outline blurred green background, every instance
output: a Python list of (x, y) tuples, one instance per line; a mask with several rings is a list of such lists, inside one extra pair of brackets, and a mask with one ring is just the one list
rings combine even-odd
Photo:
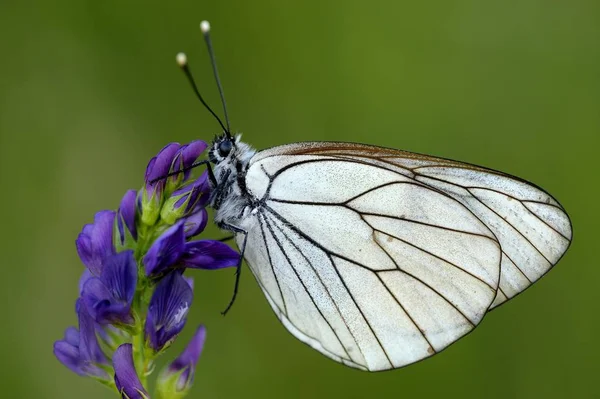
[[(233, 271), (196, 273), (196, 296), (187, 328), (176, 346), (180, 349), (198, 322), (208, 324), (207, 347), (199, 364), (192, 397), (213, 398), (397, 397), (494, 398), (600, 397), (597, 336), (600, 328), (598, 238), (598, 147), (600, 135), (600, 2), (594, 0), (430, 1), (420, 2), (303, 0), (298, 2), (262, 1), (32, 1), (0, 1), (0, 172), (2, 187), (2, 327), (0, 334), (0, 384), (3, 397), (36, 398), (106, 398), (112, 395), (98, 384), (70, 373), (52, 356), (52, 345), (76, 319), (73, 309), (81, 267), (73, 243), (80, 229), (99, 209), (116, 208), (125, 189), (140, 187), (147, 160), (168, 141), (210, 140), (219, 128), (194, 97), (173, 56), (186, 50), (193, 70), (209, 102), (219, 109), (218, 97), (197, 23), (209, 19), (233, 127), (258, 148), (305, 140), (341, 140), (362, 142), (442, 156), (503, 170), (539, 184), (560, 200), (572, 217), (575, 241), (559, 265), (532, 289), (489, 315), (474, 333), (434, 358), (400, 370), (370, 375), (338, 365), (297, 341), (278, 323), (248, 269), (244, 270), (239, 300), (226, 318), (219, 315), (231, 296)], [(206, 234), (215, 238), (225, 235), (213, 227)]]

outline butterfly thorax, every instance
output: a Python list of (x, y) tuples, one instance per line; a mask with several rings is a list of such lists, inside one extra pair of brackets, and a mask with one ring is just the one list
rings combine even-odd
[(222, 136), (214, 140), (209, 156), (214, 165), (213, 170), (216, 182), (214, 186), (210, 204), (215, 211), (215, 223), (220, 227), (224, 228), (228, 225), (238, 226), (240, 221), (252, 205), (252, 198), (248, 193), (245, 186), (245, 177), (249, 162), (256, 151), (247, 144), (239, 141), (240, 135), (234, 139), (226, 136)]

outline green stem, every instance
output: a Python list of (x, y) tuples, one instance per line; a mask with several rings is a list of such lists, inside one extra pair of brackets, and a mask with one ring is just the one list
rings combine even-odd
[(134, 363), (137, 372), (143, 385), (146, 386), (147, 378), (146, 369), (144, 333), (144, 329), (143, 326), (145, 317), (143, 317), (144, 313), (141, 312), (140, 305), (140, 296), (138, 291), (134, 298), (134, 307), (136, 314), (136, 324), (132, 336), (132, 340)]

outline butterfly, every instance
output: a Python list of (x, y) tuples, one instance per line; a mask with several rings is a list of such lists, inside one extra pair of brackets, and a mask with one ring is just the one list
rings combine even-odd
[(364, 144), (333, 142), (312, 142), (294, 143), (257, 151), (231, 133), (209, 34), (210, 26), (204, 21), (201, 28), (207, 43), (227, 122), (226, 127), (200, 96), (182, 53), (178, 60), (199, 99), (221, 124), (224, 133), (215, 138), (209, 152), (209, 159), (198, 164), (207, 165), (213, 186), (212, 205), (217, 226), (234, 233), (237, 245), (277, 317), (294, 336), (331, 359), (355, 368), (371, 371), (399, 368), (436, 354), (474, 329), (488, 312), (524, 291), (553, 267), (569, 247), (572, 237), (571, 222), (563, 207), (546, 191), (527, 181), (495, 170), (442, 158)]

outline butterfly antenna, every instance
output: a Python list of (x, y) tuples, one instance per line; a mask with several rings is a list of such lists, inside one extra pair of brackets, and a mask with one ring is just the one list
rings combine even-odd
[(205, 101), (201, 95), (190, 71), (188, 65), (187, 57), (185, 53), (178, 53), (176, 57), (176, 61), (185, 74), (197, 97), (203, 105), (215, 118), (219, 123), (223, 130), (229, 135), (229, 122), (227, 127), (227, 129), (221, 120)]
[(200, 28), (206, 42), (211, 62), (214, 75), (216, 81), (220, 96), (223, 108), (224, 115), (227, 127), (226, 131), (230, 136), (230, 126), (224, 93), (220, 80), (216, 63), (216, 58), (214, 52), (210, 35), (210, 26), (209, 22), (205, 20), (200, 23)]

